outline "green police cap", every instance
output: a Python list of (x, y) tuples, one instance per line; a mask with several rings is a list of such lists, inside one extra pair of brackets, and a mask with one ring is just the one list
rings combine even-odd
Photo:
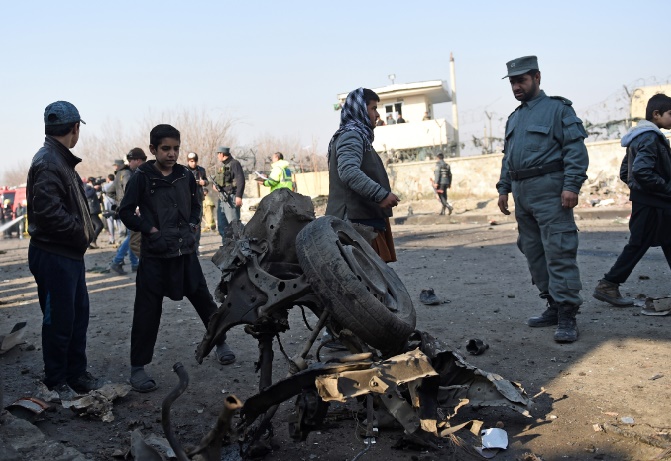
[(506, 76), (502, 77), (505, 78), (521, 75), (533, 69), (539, 70), (538, 61), (536, 56), (525, 56), (510, 61), (506, 63), (508, 72)]

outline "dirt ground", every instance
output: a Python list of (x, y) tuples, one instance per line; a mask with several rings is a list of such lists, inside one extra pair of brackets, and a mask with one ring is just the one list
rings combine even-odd
[[(524, 258), (515, 246), (517, 232), (513, 221), (491, 226), (486, 218), (452, 224), (447, 217), (432, 225), (398, 225), (394, 227), (399, 261), (392, 265), (416, 303), (417, 326), (460, 350), (471, 364), (521, 383), (530, 396), (537, 395), (530, 419), (507, 409), (461, 410), (452, 422), (482, 419), (486, 428), (501, 422), (509, 437), (509, 448), (493, 458), (500, 460), (648, 460), (660, 455), (671, 442), (671, 362), (669, 358), (671, 317), (643, 317), (637, 308), (613, 308), (590, 297), (596, 282), (611, 265), (628, 237), (626, 224), (610, 220), (579, 220), (580, 233), (579, 257), (585, 302), (579, 315), (580, 341), (560, 346), (552, 340), (553, 328), (530, 329), (524, 320), (545, 308), (531, 283)], [(173, 418), (179, 438), (186, 444), (196, 444), (216, 420), (225, 393), (233, 393), (243, 401), (256, 392), (259, 377), (253, 372), (258, 353), (256, 341), (236, 326), (229, 334), (229, 342), (238, 355), (235, 365), (219, 366), (211, 355), (199, 366), (192, 355), (205, 330), (189, 302), (166, 301), (153, 364), (148, 369), (161, 388), (150, 394), (131, 393), (115, 402), (113, 423), (82, 417), (59, 406), (35, 424), (48, 436), (80, 451), (90, 460), (113, 460), (113, 452), (130, 448), (130, 431), (136, 428), (162, 436), (160, 421), (162, 399), (178, 382), (171, 365), (180, 360), (190, 374), (190, 386), (173, 407)], [(0, 240), (0, 334), (6, 334), (17, 321), (28, 321), (27, 341), (0, 358), (6, 404), (19, 397), (33, 395), (42, 372), (40, 329), (41, 316), (34, 283), (27, 266), (27, 240)], [(119, 276), (91, 271), (87, 274), (91, 303), (88, 354), (91, 372), (114, 382), (125, 382), (129, 375), (129, 342), (134, 294), (134, 274)], [(351, 460), (364, 448), (355, 420), (347, 411), (302, 443), (293, 442), (287, 435), (286, 421), (294, 402), (285, 402), (274, 419), (276, 449), (266, 460)], [(670, 270), (659, 248), (649, 251), (622, 290), (630, 294), (669, 295)], [(402, 432), (382, 429), (376, 445), (360, 459), (413, 460), (447, 459), (446, 451), (428, 452), (392, 449)], [(218, 235), (204, 232), (202, 264), (211, 290), (221, 276), (210, 260), (219, 245)], [(291, 315), (291, 330), (282, 336), (282, 344), (291, 356), (298, 350), (307, 333), (297, 308)], [(87, 269), (103, 268), (113, 257), (114, 247), (103, 243), (102, 248), (86, 253)], [(428, 307), (417, 302), (421, 289), (430, 287), (447, 303)], [(482, 356), (467, 355), (464, 344), (475, 337), (491, 345)], [(276, 348), (274, 374), (277, 380), (286, 374), (287, 364)], [(415, 214), (428, 213), (437, 203), (413, 204)], [(596, 423), (607, 430), (594, 431)], [(633, 417), (633, 425), (621, 421)], [(108, 241), (104, 233), (98, 241)]]

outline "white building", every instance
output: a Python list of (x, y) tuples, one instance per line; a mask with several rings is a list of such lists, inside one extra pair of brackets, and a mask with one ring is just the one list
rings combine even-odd
[[(455, 130), (445, 118), (433, 118), (435, 104), (453, 102), (446, 81), (435, 80), (430, 81), (391, 85), (373, 89), (379, 96), (378, 110), (385, 125), (376, 127), (373, 146), (377, 152), (392, 161), (409, 161), (424, 160), (441, 152), (447, 157), (458, 156), (455, 140)], [(342, 93), (337, 96), (341, 105), (345, 102), (348, 93)], [(401, 114), (406, 123), (387, 123), (389, 119), (396, 121)]]

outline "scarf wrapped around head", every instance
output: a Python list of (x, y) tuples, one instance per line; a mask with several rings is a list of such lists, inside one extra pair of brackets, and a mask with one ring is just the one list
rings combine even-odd
[(359, 88), (349, 93), (343, 106), (341, 112), (341, 120), (339, 129), (334, 134), (329, 144), (328, 153), (330, 154), (332, 145), (337, 136), (346, 131), (355, 131), (362, 136), (364, 143), (364, 152), (371, 149), (374, 138), (373, 127), (370, 126), (370, 119), (368, 115), (366, 102), (364, 96), (364, 88)]

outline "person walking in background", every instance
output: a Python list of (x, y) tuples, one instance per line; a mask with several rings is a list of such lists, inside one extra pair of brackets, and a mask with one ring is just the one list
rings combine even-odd
[(99, 194), (100, 186), (93, 177), (88, 177), (85, 187), (85, 193), (89, 207), (89, 211), (94, 228), (94, 234), (92, 242), (89, 244), (89, 248), (93, 249), (97, 249), (97, 239), (104, 227), (99, 215), (102, 212), (101, 207), (101, 202)]
[(240, 220), (240, 212), (245, 185), (245, 177), (241, 164), (230, 154), (230, 148), (221, 146), (217, 150), (218, 161), (220, 162), (214, 178), (214, 187), (219, 193), (219, 205), (217, 211), (217, 227), (223, 242), (228, 225), (235, 220)]
[(440, 215), (445, 215), (445, 210), (448, 210), (448, 215), (451, 215), (453, 211), (453, 207), (448, 201), (448, 195), (447, 190), (451, 187), (452, 175), (450, 166), (444, 160), (444, 155), (441, 153), (437, 155), (437, 162), (434, 171), (433, 186), (441, 203), (442, 207)]
[(116, 211), (116, 204), (114, 187), (114, 181), (115, 177), (114, 174), (109, 174), (106, 179), (106, 183), (102, 184), (103, 198), (103, 216), (105, 217), (107, 230), (109, 234), (109, 244), (115, 244)]
[[(630, 187), (630, 199), (632, 203), (632, 214), (629, 222), (630, 238), (615, 263), (599, 282), (593, 293), (593, 297), (617, 307), (633, 305), (633, 299), (623, 297), (619, 291), (619, 285), (627, 280), (635, 267), (650, 247), (657, 246), (661, 247), (668, 263), (671, 268), (671, 150), (668, 139), (660, 129), (671, 130), (671, 97), (663, 94), (656, 94), (648, 101), (646, 109), (646, 118), (630, 129), (620, 142), (627, 150), (620, 169), (620, 178)], [(658, 312), (643, 309), (642, 313), (652, 315)]]
[(82, 121), (76, 107), (67, 101), (57, 101), (45, 107), (44, 118), (46, 139), (43, 146), (34, 156), (28, 174), (26, 187), (30, 243), (28, 252), (29, 268), (36, 281), (40, 307), (43, 313), (42, 332), (42, 353), (44, 361), (44, 383), (48, 389), (56, 392), (62, 401), (72, 400), (80, 393), (85, 393), (101, 387), (103, 382), (92, 375), (88, 370), (86, 350), (90, 306), (85, 274), (84, 254), (93, 240), (94, 231), (82, 182), (74, 167), (82, 160), (69, 151), (78, 143)]
[(24, 199), (16, 208), (15, 213), (16, 217), (23, 217), (23, 219), (17, 223), (18, 229), (19, 239), (23, 239), (26, 227), (27, 209), (27, 201)]
[[(198, 156), (196, 152), (192, 152), (187, 155), (187, 169), (193, 174), (197, 187), (197, 196), (201, 206), (204, 198), (204, 188), (208, 186), (209, 182), (207, 179), (207, 174), (204, 168), (198, 165)], [(200, 256), (201, 246), (200, 247), (201, 230), (201, 226), (199, 225), (196, 231), (196, 239), (197, 249), (196, 253)], [(201, 210), (201, 216), (198, 223), (202, 220), (202, 207)]]
[[(3, 203), (2, 213), (3, 217), (3, 223), (10, 223), (14, 218), (14, 214), (12, 209), (12, 205), (10, 199), (5, 199)], [(10, 238), (12, 231), (10, 227), (4, 231), (4, 238)]]
[[(116, 186), (115, 190), (115, 194), (119, 202), (119, 206), (125, 195), (125, 190), (129, 181), (133, 173), (139, 166), (145, 162), (147, 158), (145, 153), (141, 148), (137, 147), (130, 150), (127, 155), (127, 159), (129, 163), (128, 168), (121, 169), (115, 179)], [(125, 256), (128, 255), (131, 263), (131, 269), (134, 273), (138, 270), (139, 262), (139, 257), (130, 249), (131, 234), (128, 230), (109, 267), (110, 270), (120, 275), (127, 274), (123, 267)]]
[(576, 315), (583, 301), (579, 294), (582, 287), (577, 261), (578, 231), (572, 210), (578, 204), (578, 194), (585, 179), (589, 160), (584, 140), (588, 136), (581, 121), (576, 115), (569, 100), (556, 96), (548, 97), (540, 88), (541, 75), (536, 56), (526, 56), (507, 62), (507, 74), (514, 97), (522, 103), (509, 117), (506, 124), (504, 150), (500, 179), (496, 186), (499, 194), (498, 205), (502, 213), (509, 215), (508, 194), (512, 192), (515, 203), (515, 217), (518, 224), (518, 246), (527, 259), (532, 281), (540, 291), (540, 297), (547, 301), (547, 308), (541, 315), (528, 319), (527, 324), (532, 327), (557, 326), (554, 336), (556, 342), (575, 342), (578, 338)]
[[(195, 230), (200, 227), (201, 203), (197, 198), (195, 177), (182, 165), (178, 164), (181, 132), (169, 125), (162, 124), (154, 127), (150, 133), (150, 151), (156, 158), (140, 166), (131, 178), (119, 211), (120, 216), (129, 230), (142, 232), (141, 261), (136, 280), (136, 289), (132, 327), (130, 361), (131, 369), (130, 384), (136, 392), (150, 392), (158, 389), (157, 382), (145, 371), (145, 366), (151, 363), (158, 334), (162, 311), (162, 303), (165, 296), (177, 301), (187, 296), (206, 328), (217, 307), (209, 290), (196, 253)], [(224, 339), (217, 345), (216, 354), (218, 362), (225, 365), (235, 362), (235, 355)]]
[(208, 230), (215, 231), (216, 227), (214, 216), (214, 212), (215, 204), (212, 199), (209, 193), (209, 189), (204, 188), (203, 193), (204, 193), (203, 206), (203, 223), (204, 227)]

